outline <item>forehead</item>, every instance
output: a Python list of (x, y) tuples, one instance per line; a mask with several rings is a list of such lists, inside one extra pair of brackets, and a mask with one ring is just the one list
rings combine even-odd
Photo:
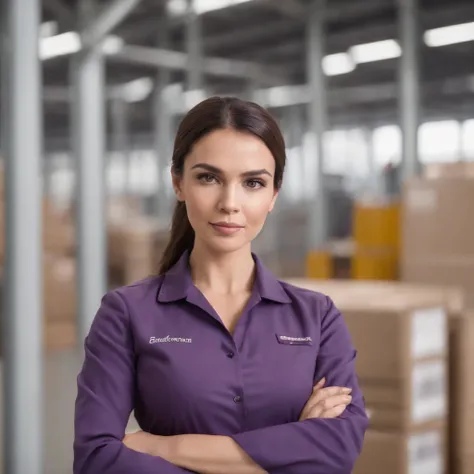
[(205, 136), (194, 145), (186, 160), (186, 167), (190, 167), (198, 163), (203, 163), (215, 166), (227, 173), (239, 173), (255, 169), (266, 169), (273, 174), (275, 166), (275, 162), (272, 154), (263, 141), (257, 137), (249, 133), (241, 132), (229, 129), (216, 130)]

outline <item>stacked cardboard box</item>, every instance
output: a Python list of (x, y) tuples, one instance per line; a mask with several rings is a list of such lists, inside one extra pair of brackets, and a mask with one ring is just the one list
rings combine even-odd
[(63, 349), (72, 347), (77, 343), (76, 336), (77, 292), (76, 284), (77, 280), (75, 258), (60, 256), (49, 254), (44, 257), (43, 280), (43, 284), (44, 331), (45, 348), (47, 351)]
[[(42, 238), (43, 250), (45, 254), (50, 254), (66, 256), (70, 256), (74, 254), (75, 250), (75, 227), (72, 219), (69, 213), (61, 211), (55, 208), (54, 204), (47, 199), (44, 199), (42, 204)], [(0, 200), (0, 265), (4, 265), (5, 249), (5, 204), (2, 198)]]
[(474, 162), (470, 161), (460, 161), (456, 162), (436, 163), (426, 164), (423, 170), (423, 176), (428, 179), (453, 178), (465, 177), (474, 178)]
[[(71, 257), (55, 256), (50, 254), (44, 256), (43, 263), (43, 302), (43, 330), (44, 350), (49, 351), (73, 347), (76, 343), (76, 303), (77, 299), (76, 278), (76, 268), (75, 259)], [(3, 276), (3, 267), (0, 271), (0, 280)], [(8, 314), (2, 316), (8, 318)]]
[[(469, 438), (466, 414), (469, 410), (470, 392), (466, 391), (466, 370), (460, 361), (467, 361), (458, 355), (460, 345), (456, 338), (465, 336), (466, 322), (474, 320), (462, 317), (463, 293), (456, 288), (435, 288), (425, 285), (412, 285), (395, 282), (329, 281), (317, 281), (292, 279), (291, 283), (328, 294), (343, 313), (358, 352), (357, 370), (371, 420), (363, 451), (354, 474), (388, 473), (399, 474), (429, 472), (445, 472), (445, 463), (451, 468), (457, 458), (465, 460), (460, 448)], [(449, 387), (447, 381), (447, 336), (442, 307), (449, 313), (450, 347), (454, 348), (450, 361), (458, 370), (449, 369)], [(446, 454), (446, 424), (449, 420), (449, 448)], [(452, 433), (457, 433), (457, 443), (453, 442)], [(454, 399), (452, 393), (461, 395)], [(451, 402), (448, 407), (448, 392)], [(470, 471), (455, 471), (464, 474)]]
[(450, 474), (474, 474), (474, 382), (471, 375), (474, 364), (474, 312), (469, 311), (452, 320), (451, 341), (451, 382), (450, 393), (451, 401), (449, 438), (450, 442)]
[(112, 285), (123, 285), (130, 284), (154, 274), (157, 274), (160, 260), (169, 236), (169, 230), (162, 227), (157, 220), (136, 216), (124, 222), (110, 224), (108, 229), (109, 253), (109, 267)]
[(467, 307), (474, 307), (474, 221), (470, 217), (470, 206), (474, 199), (474, 179), (467, 175), (463, 177), (457, 176), (441, 177), (437, 179), (414, 179), (407, 183), (404, 189), (402, 215), (401, 279), (410, 282), (430, 283), (439, 285), (450, 284), (457, 285), (465, 291)]

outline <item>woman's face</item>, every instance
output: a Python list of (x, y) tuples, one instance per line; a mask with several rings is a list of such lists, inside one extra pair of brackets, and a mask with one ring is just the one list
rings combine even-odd
[(185, 202), (189, 220), (195, 232), (196, 244), (202, 244), (214, 251), (224, 252), (235, 251), (249, 244), (260, 233), (269, 212), (273, 209), (277, 195), (274, 185), (275, 161), (270, 151), (260, 139), (250, 134), (228, 129), (212, 131), (196, 143), (186, 158), (182, 177), (173, 176), (173, 184), (178, 200)]

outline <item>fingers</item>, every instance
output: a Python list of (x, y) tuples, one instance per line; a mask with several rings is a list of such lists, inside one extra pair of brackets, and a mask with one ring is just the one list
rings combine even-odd
[(317, 403), (323, 408), (323, 411), (331, 410), (337, 406), (343, 405), (346, 406), (350, 404), (353, 398), (349, 395), (336, 395), (329, 397)]
[(347, 407), (347, 405), (345, 404), (341, 404), (331, 409), (323, 411), (320, 415), (319, 418), (327, 419), (330, 418), (336, 418), (342, 415)]
[(313, 388), (313, 392), (318, 390), (322, 388), (324, 386), (326, 379), (323, 377)]
[(313, 391), (313, 393), (308, 404), (313, 405), (321, 401), (331, 397), (342, 395), (349, 395), (352, 391), (352, 389), (344, 387), (327, 387), (323, 388)]
[(340, 407), (345, 407), (350, 404), (352, 400), (351, 394), (351, 389), (340, 387), (327, 387), (329, 388), (321, 389), (312, 395), (303, 409), (300, 419), (317, 418), (331, 418), (339, 415)]

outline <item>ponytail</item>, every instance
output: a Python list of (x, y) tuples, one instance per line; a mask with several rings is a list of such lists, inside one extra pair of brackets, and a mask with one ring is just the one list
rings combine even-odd
[(191, 250), (194, 244), (194, 231), (189, 221), (187, 214), (186, 206), (184, 202), (177, 202), (173, 213), (170, 236), (168, 243), (165, 249), (160, 263), (159, 274), (163, 274), (170, 270), (178, 261), (182, 254), (187, 250)]

